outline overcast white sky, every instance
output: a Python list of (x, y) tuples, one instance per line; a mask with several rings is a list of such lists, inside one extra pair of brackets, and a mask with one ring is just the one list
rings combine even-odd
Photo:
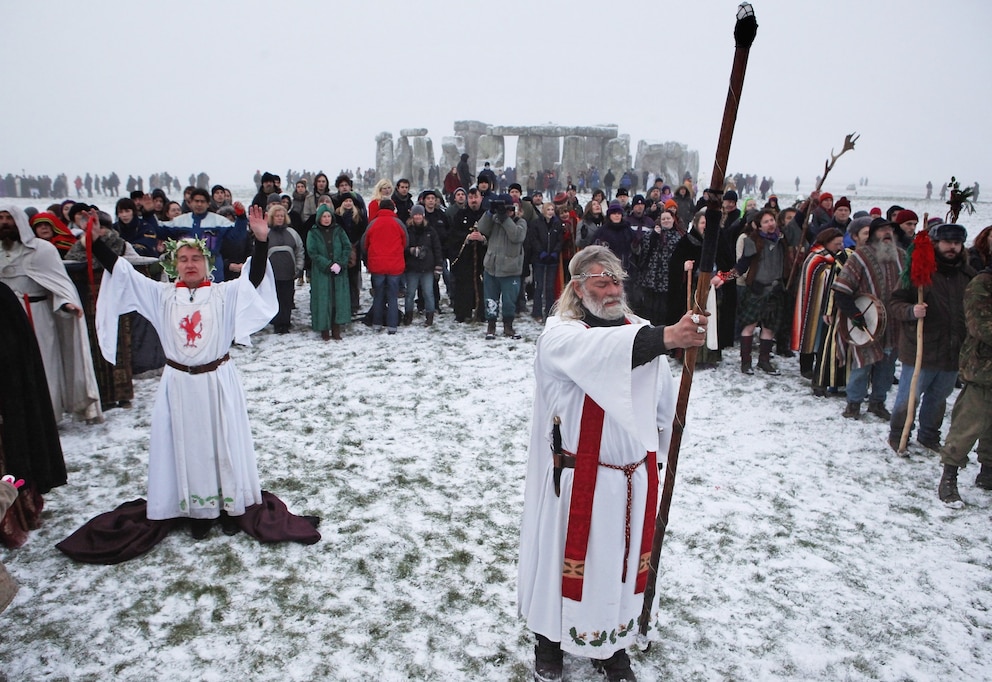
[[(737, 1), (727, 0), (601, 2), (501, 0), (497, 2), (371, 0), (363, 3), (266, 0), (195, 2), (191, 0), (58, 2), (0, 0), (2, 85), (9, 99), (0, 122), (0, 172), (138, 174), (166, 170), (183, 177), (205, 169), (216, 183), (247, 184), (255, 170), (322, 169), (328, 172), (374, 164), (374, 135), (407, 127), (428, 127), (437, 153), (454, 120), (476, 119), (495, 124), (616, 124), (633, 139), (678, 140), (700, 151), (700, 171), (711, 170), (734, 50), (732, 34)], [(832, 147), (839, 149), (847, 132), (862, 134), (857, 150), (838, 163), (830, 184), (857, 181), (939, 184), (953, 174), (967, 184), (982, 179), (992, 142), (992, 59), (987, 43), (992, 26), (992, 3), (982, 0), (884, 2), (873, 0), (755, 0), (760, 32), (751, 51), (729, 169), (774, 176), (782, 187), (798, 175), (811, 183)]]

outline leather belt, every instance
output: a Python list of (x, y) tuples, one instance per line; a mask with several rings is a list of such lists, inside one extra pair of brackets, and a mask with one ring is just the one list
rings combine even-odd
[(194, 375), (198, 374), (207, 373), (215, 370), (231, 358), (227, 352), (223, 357), (206, 364), (195, 366), (188, 366), (173, 361), (167, 358), (165, 363), (169, 366), (182, 372)]
[(573, 454), (565, 454), (553, 453), (554, 467), (561, 469), (562, 468), (575, 468), (576, 458)]
[(33, 296), (29, 295), (27, 300), (31, 303), (35, 303), (47, 300), (49, 296), (45, 295), (37, 295)]

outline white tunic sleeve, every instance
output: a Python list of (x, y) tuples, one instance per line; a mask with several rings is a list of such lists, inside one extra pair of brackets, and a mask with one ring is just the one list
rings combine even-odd
[[(659, 423), (662, 411), (659, 396), (671, 397), (671, 377), (667, 362), (657, 360), (635, 368), (631, 368), (634, 337), (641, 328), (642, 324), (630, 324), (614, 327), (587, 328), (579, 322), (561, 322), (552, 317), (540, 339), (541, 355), (547, 371), (572, 381), (626, 431), (638, 440), (645, 451), (657, 451), (659, 447), (659, 426), (670, 427)], [(669, 413), (666, 404), (663, 412)]]
[(102, 354), (109, 363), (116, 364), (116, 356), (118, 332), (118, 319), (120, 315), (136, 311), (149, 320), (160, 334), (159, 324), (162, 306), (161, 302), (164, 290), (170, 289), (173, 285), (153, 280), (137, 272), (127, 260), (118, 257), (113, 271), (105, 270), (101, 284), (95, 315), (97, 336)]

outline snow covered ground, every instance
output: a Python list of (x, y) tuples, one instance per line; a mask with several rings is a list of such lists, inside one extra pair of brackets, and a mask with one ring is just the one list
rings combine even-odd
[[(530, 370), (539, 327), (527, 317), (517, 324), (523, 340), (485, 342), (481, 325), (456, 325), (449, 311), (429, 330), (416, 323), (389, 337), (355, 324), (340, 343), (322, 342), (308, 327), (308, 291), (300, 287), (291, 335), (256, 334), (254, 346), (231, 351), (246, 386), (263, 487), (280, 496), (295, 513), (320, 515), (323, 540), (314, 546), (262, 545), (243, 534), (195, 542), (179, 529), (147, 555), (115, 567), (74, 564), (53, 547), (89, 518), (144, 494), (150, 417), (157, 379), (138, 379), (133, 410), (110, 410), (104, 425), (64, 424), (61, 432), (70, 483), (46, 496), (45, 525), (20, 549), (0, 552), (22, 589), (0, 620), (0, 669), (12, 680), (530, 680), (532, 639), (515, 614), (515, 565), (533, 384)], [(632, 655), (640, 680), (981, 680), (992, 676), (992, 495), (973, 486), (975, 466), (961, 474), (965, 510), (950, 511), (936, 499), (937, 457), (919, 448), (904, 460), (886, 446), (887, 426), (870, 415), (857, 422), (842, 419), (843, 400), (813, 397), (794, 360), (777, 359), (783, 376), (742, 376), (733, 350), (719, 368), (696, 373), (658, 589), (666, 620), (666, 644)], [(873, 188), (852, 201), (855, 210), (893, 203), (942, 215), (942, 205), (907, 199), (908, 188)], [(586, 660), (566, 657), (566, 672), (573, 681), (598, 679)], [(973, 236), (992, 219), (992, 204), (982, 203), (978, 214), (961, 218)]]

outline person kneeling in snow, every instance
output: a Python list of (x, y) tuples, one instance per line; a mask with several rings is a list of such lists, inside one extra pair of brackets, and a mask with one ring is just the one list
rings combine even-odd
[[(269, 228), (261, 208), (251, 207), (249, 226), (255, 238), (254, 254), (239, 279), (215, 284), (207, 277), (212, 267), (210, 251), (203, 240), (188, 238), (168, 243), (167, 271), (179, 279), (174, 285), (155, 281), (141, 275), (98, 240), (92, 240), (93, 254), (106, 269), (97, 306), (97, 330), (101, 349), (108, 362), (115, 362), (118, 316), (135, 310), (149, 320), (159, 334), (167, 360), (152, 418), (149, 460), (147, 519), (154, 528), (155, 522), (189, 517), (194, 538), (203, 539), (219, 516), (225, 533), (233, 536), (240, 528), (261, 540), (296, 540), (316, 543), (315, 518), (304, 520), (289, 514), (276, 498), (261, 491), (243, 387), (228, 351), (232, 342), (250, 345), (250, 334), (263, 328), (277, 311), (274, 278), (267, 260)], [(147, 550), (135, 547), (134, 539), (121, 538), (125, 548), (118, 554), (99, 547), (94, 552), (85, 543), (87, 536), (79, 532), (58, 547), (77, 560), (111, 564)], [(81, 529), (98, 525), (99, 516)], [(109, 514), (128, 514), (122, 507)]]

